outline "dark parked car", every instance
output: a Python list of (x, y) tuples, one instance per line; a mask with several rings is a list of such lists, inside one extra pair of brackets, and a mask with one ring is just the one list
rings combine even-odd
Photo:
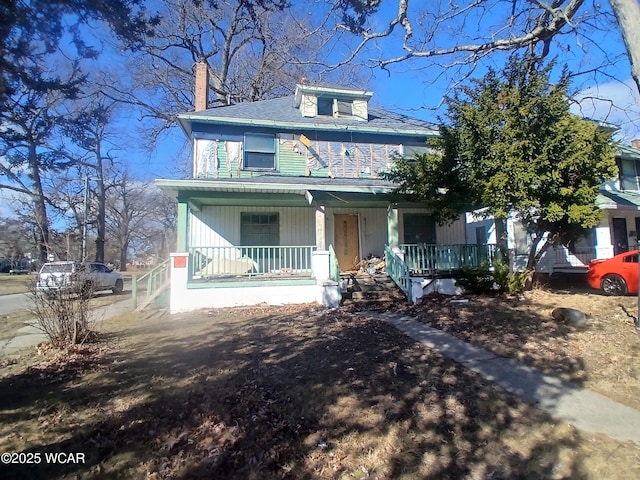
[(634, 250), (616, 255), (612, 258), (604, 260), (594, 260), (590, 262), (587, 277), (590, 286), (597, 289), (601, 289), (606, 295), (617, 295), (638, 294), (638, 251)]

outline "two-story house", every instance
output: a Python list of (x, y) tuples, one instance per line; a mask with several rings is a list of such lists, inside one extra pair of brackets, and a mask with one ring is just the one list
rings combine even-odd
[[(606, 259), (623, 252), (637, 248), (640, 229), (640, 140), (634, 140), (631, 146), (617, 144), (616, 160), (619, 171), (619, 177), (602, 185), (596, 200), (597, 206), (605, 212), (599, 225), (586, 231), (581, 237), (567, 246), (558, 245), (548, 250), (544, 255), (538, 265), (538, 271), (549, 273), (575, 273), (586, 272), (590, 261), (596, 259)], [(506, 226), (509, 247), (512, 263), (516, 269), (523, 269), (526, 264), (532, 237), (526, 230), (522, 223), (516, 220), (509, 220)], [(482, 238), (482, 242), (496, 243), (494, 221), (470, 212), (466, 216), (467, 239)]]
[[(370, 103), (373, 93), (356, 89), (298, 85), (295, 94), (287, 97), (201, 110), (179, 116), (179, 122), (193, 145), (193, 178), (184, 180), (159, 179), (155, 182), (178, 201), (178, 250), (172, 256), (171, 308), (173, 312), (198, 308), (266, 303), (300, 303), (317, 301), (329, 305), (336, 305), (339, 297), (339, 271), (354, 270), (363, 257), (396, 254), (395, 259), (403, 259), (399, 247), (403, 244), (465, 244), (465, 218), (446, 226), (437, 226), (428, 211), (410, 199), (393, 193), (395, 186), (379, 176), (390, 167), (396, 156), (408, 157), (425, 149), (427, 139), (437, 134), (437, 127), (430, 123), (376, 108)], [(206, 106), (206, 68), (196, 68), (196, 105)], [(407, 272), (403, 271), (404, 290), (409, 291)]]

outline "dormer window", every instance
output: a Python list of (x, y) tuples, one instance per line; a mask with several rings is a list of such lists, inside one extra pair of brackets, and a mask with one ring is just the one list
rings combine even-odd
[(366, 91), (338, 88), (307, 86), (298, 85), (296, 90), (295, 99), (295, 105), (300, 111), (304, 117), (320, 117), (347, 118), (362, 121), (368, 121), (368, 101), (374, 93)]
[(349, 101), (337, 100), (336, 101), (336, 107), (337, 115), (340, 116), (352, 116), (353, 114), (353, 103)]
[(317, 112), (318, 116), (347, 117), (353, 117), (353, 101), (341, 100), (328, 97), (321, 97), (317, 99)]
[(333, 98), (317, 98), (317, 115), (322, 116), (333, 116)]

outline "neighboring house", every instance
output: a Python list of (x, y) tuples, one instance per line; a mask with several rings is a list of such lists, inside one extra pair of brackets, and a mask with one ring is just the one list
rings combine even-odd
[[(568, 246), (556, 246), (549, 249), (538, 264), (538, 271), (549, 273), (568, 272), (586, 272), (590, 261), (594, 259), (605, 259), (637, 247), (640, 228), (640, 140), (634, 140), (631, 146), (617, 145), (616, 161), (619, 169), (619, 178), (602, 185), (595, 203), (605, 212), (604, 217), (598, 226), (588, 230), (578, 239)], [(526, 264), (532, 237), (520, 222), (514, 220), (507, 222), (508, 245), (512, 256), (512, 263), (516, 269), (523, 269)], [(478, 213), (466, 213), (467, 238), (489, 243), (496, 243), (494, 220), (484, 218)]]
[[(363, 258), (390, 256), (386, 264), (405, 291), (410, 294), (408, 272), (448, 265), (466, 242), (464, 217), (448, 226), (437, 226), (427, 211), (409, 198), (394, 193), (395, 185), (380, 178), (381, 172), (388, 170), (396, 156), (409, 157), (426, 149), (426, 139), (438, 134), (436, 125), (371, 106), (372, 91), (299, 85), (294, 96), (222, 107), (180, 115), (179, 122), (193, 144), (193, 178), (184, 180), (159, 179), (155, 183), (178, 200), (178, 228), (177, 251), (172, 256), (171, 311), (262, 303), (300, 303), (318, 301), (326, 305), (336, 305), (340, 298), (339, 271), (354, 271)], [(411, 269), (403, 261), (402, 244), (428, 244), (432, 247), (431, 265), (414, 263)], [(205, 106), (206, 69), (196, 68), (196, 105)], [(447, 246), (448, 254), (433, 250), (434, 245)]]

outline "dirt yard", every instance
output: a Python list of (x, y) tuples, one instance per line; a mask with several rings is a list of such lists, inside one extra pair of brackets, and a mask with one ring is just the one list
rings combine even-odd
[[(60, 353), (42, 348), (3, 361), (0, 382), (0, 451), (41, 455), (40, 464), (0, 466), (0, 479), (189, 479), (193, 478), (252, 479), (640, 479), (640, 446), (582, 432), (552, 418), (444, 357), (417, 344), (388, 325), (346, 308), (330, 311), (307, 306), (211, 310), (160, 318), (132, 316), (105, 322), (103, 343), (78, 347), (63, 360)], [(537, 290), (521, 299), (471, 297), (469, 303), (451, 304), (447, 298), (432, 298), (417, 306), (401, 308), (429, 323), (505, 356), (509, 355), (638, 408), (637, 369), (640, 341), (631, 321), (618, 305), (634, 309), (636, 298), (614, 299), (592, 295)], [(551, 321), (549, 313), (556, 306), (577, 306), (593, 315), (590, 328), (578, 331)], [(44, 462), (45, 453), (83, 453), (83, 461), (64, 465)]]
[[(521, 297), (495, 297), (467, 296), (468, 303), (457, 303), (446, 297), (427, 297), (418, 305), (409, 307), (403, 306), (395, 309), (412, 315), (424, 323), (452, 334), (466, 341), (491, 351), (500, 356), (515, 358), (550, 375), (554, 375), (595, 391), (640, 411), (640, 331), (636, 331), (631, 315), (637, 315), (637, 297), (607, 297), (596, 293), (592, 293), (538, 289)], [(589, 327), (584, 329), (573, 328), (552, 319), (551, 313), (556, 306), (576, 308), (589, 315)]]

